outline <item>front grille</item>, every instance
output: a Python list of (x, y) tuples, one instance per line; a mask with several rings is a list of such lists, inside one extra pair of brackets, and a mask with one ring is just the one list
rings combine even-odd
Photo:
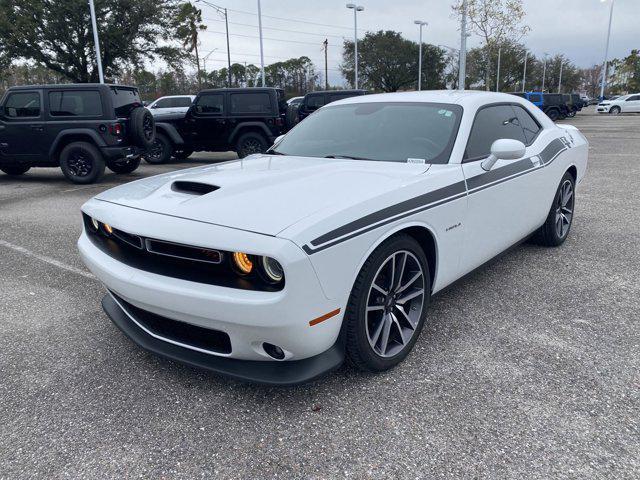
[(239, 276), (232, 264), (232, 255), (218, 250), (173, 243), (168, 241), (145, 238), (113, 228), (111, 236), (104, 233), (102, 224), (97, 231), (92, 225), (90, 217), (83, 213), (85, 230), (90, 241), (100, 250), (111, 257), (133, 268), (164, 276), (206, 284), (246, 290), (254, 290), (272, 292), (284, 289), (284, 282), (273, 284), (263, 281), (257, 273), (247, 276)]
[(230, 338), (227, 333), (194, 325), (160, 316), (134, 306), (112, 292), (110, 292), (120, 305), (138, 324), (142, 325), (145, 329), (166, 340), (171, 340), (185, 345), (220, 354), (230, 354), (232, 350)]

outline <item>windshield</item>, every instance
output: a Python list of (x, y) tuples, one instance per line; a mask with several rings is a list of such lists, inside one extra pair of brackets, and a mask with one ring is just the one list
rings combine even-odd
[(447, 163), (456, 135), (463, 109), (457, 105), (448, 104), (399, 102), (389, 103), (358, 103), (325, 107), (312, 114), (290, 131), (275, 148), (271, 153), (300, 156), (317, 157), (419, 163)]

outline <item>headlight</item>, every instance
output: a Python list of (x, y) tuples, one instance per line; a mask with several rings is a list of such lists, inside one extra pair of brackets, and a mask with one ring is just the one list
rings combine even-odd
[(98, 231), (99, 229), (99, 223), (95, 218), (91, 217), (91, 224), (95, 231)]
[(262, 268), (264, 273), (266, 277), (270, 282), (277, 283), (283, 280), (284, 274), (282, 267), (278, 261), (270, 257), (262, 257)]
[(252, 272), (253, 268), (253, 263), (249, 257), (246, 253), (238, 252), (233, 252), (233, 261), (234, 265), (241, 274), (247, 275)]

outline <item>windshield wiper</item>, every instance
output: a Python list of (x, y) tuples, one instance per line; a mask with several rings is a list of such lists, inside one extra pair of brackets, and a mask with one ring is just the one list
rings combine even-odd
[(365, 160), (373, 161), (373, 159), (372, 159), (361, 157), (346, 155), (330, 154), (332, 155), (327, 155), (322, 158), (342, 159)]
[(287, 155), (287, 154), (280, 152), (276, 150), (272, 150), (270, 149), (265, 152), (265, 153), (271, 155)]

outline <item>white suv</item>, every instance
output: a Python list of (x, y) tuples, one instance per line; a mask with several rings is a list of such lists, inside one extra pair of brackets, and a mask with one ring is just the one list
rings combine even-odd
[(618, 97), (613, 100), (606, 100), (598, 104), (597, 109), (597, 113), (607, 113), (615, 115), (623, 113), (640, 113), (640, 94), (631, 94)]
[(186, 113), (196, 96), (194, 95), (182, 95), (178, 96), (164, 96), (157, 99), (147, 106), (154, 116), (156, 115), (170, 113)]

